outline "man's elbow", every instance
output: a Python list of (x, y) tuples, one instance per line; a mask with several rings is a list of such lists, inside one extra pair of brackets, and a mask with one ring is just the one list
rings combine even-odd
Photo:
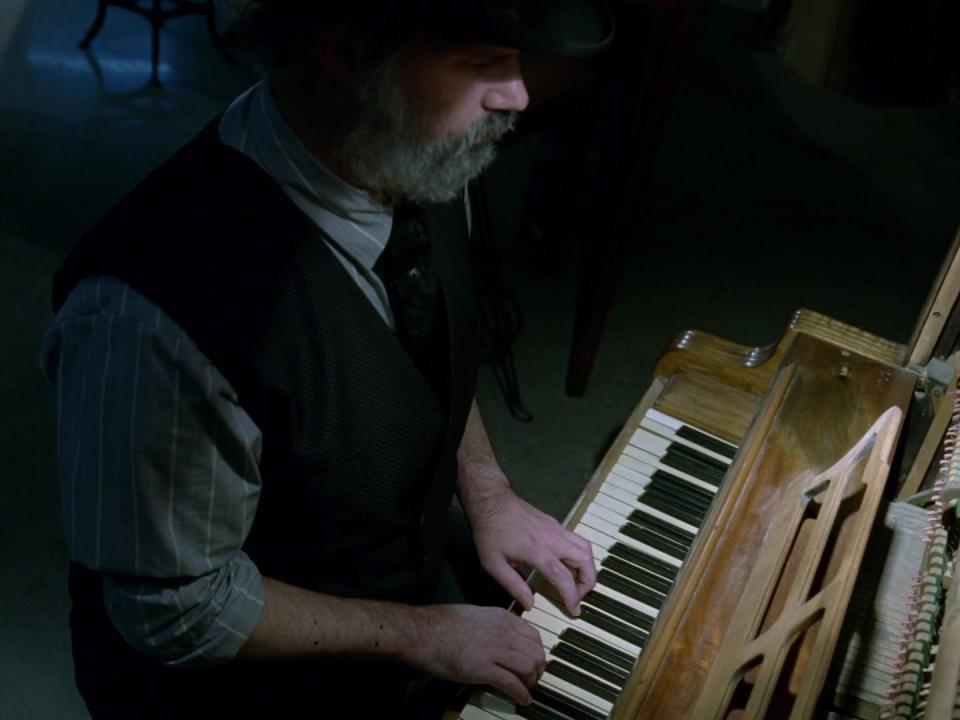
[(103, 595), (106, 612), (114, 627), (123, 639), (136, 650), (162, 664), (171, 667), (199, 667), (226, 663), (234, 658), (258, 619), (257, 598), (241, 588), (232, 587), (224, 571), (184, 582), (147, 580), (104, 576)]

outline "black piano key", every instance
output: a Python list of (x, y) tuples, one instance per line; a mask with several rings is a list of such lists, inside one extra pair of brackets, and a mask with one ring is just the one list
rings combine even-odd
[(651, 476), (652, 481), (659, 481), (665, 489), (669, 488), (674, 490), (681, 495), (686, 498), (689, 502), (698, 504), (705, 508), (710, 506), (715, 496), (712, 492), (693, 484), (686, 480), (661, 469), (656, 469)]
[(585, 674), (575, 668), (558, 661), (549, 661), (546, 666), (544, 672), (566, 681), (574, 686), (605, 700), (609, 702), (615, 702), (618, 694), (616, 690), (607, 684)]
[(567, 628), (561, 632), (558, 639), (606, 661), (615, 666), (628, 671), (632, 669), (635, 658), (629, 654), (617, 648), (611, 646), (584, 633), (573, 628)]
[(654, 531), (631, 522), (628, 522), (618, 529), (622, 533), (664, 553), (680, 560), (684, 559), (687, 553), (688, 548), (681, 545), (660, 535)]
[(657, 478), (652, 478), (650, 483), (645, 487), (642, 493), (644, 495), (653, 492), (687, 509), (692, 512), (697, 512), (709, 507), (711, 503), (711, 498), (704, 499), (687, 492), (687, 488), (680, 487), (669, 483)]
[(580, 621), (604, 630), (617, 637), (641, 648), (645, 645), (648, 634), (588, 606), (581, 606)]
[(569, 716), (562, 714), (542, 705), (534, 704), (527, 706), (518, 705), (513, 712), (518, 715), (529, 720), (569, 720)]
[(676, 578), (677, 568), (670, 564), (632, 547), (620, 542), (615, 542), (609, 549), (610, 553), (648, 571), (656, 574), (672, 582)]
[(598, 584), (609, 588), (654, 608), (659, 608), (664, 599), (662, 595), (614, 573), (602, 568), (598, 574)]
[(662, 470), (658, 469), (652, 475), (646, 491), (653, 490), (669, 498), (674, 499), (693, 510), (705, 510), (710, 507), (713, 501), (714, 494), (690, 482)]
[(716, 473), (725, 474), (729, 467), (729, 463), (723, 460), (716, 459), (697, 449), (681, 443), (673, 442), (668, 448), (667, 452), (674, 452), (710, 468)]
[(645, 490), (643, 494), (638, 497), (639, 501), (660, 509), (660, 506), (671, 508), (671, 514), (675, 515), (674, 511), (685, 513), (694, 520), (691, 524), (698, 528), (703, 524), (703, 520), (710, 508), (710, 503), (702, 503), (698, 500), (692, 500), (688, 497), (678, 497), (677, 491), (667, 491), (662, 486), (650, 484)]
[(701, 447), (728, 458), (732, 460), (735, 456), (737, 450), (736, 446), (727, 442), (708, 435), (689, 426), (684, 425), (675, 432), (677, 436), (699, 445)]
[(668, 447), (666, 454), (661, 458), (661, 463), (715, 486), (720, 486), (726, 471), (726, 466), (692, 449), (680, 444), (673, 444)]
[(618, 687), (622, 687), (629, 678), (629, 673), (613, 666), (593, 655), (561, 640), (550, 651), (553, 655), (584, 671), (601, 678)]
[(653, 618), (639, 611), (596, 590), (592, 590), (584, 597), (582, 601), (623, 621), (648, 633), (651, 629), (653, 624)]
[(648, 486), (643, 493), (636, 499), (643, 503), (669, 513), (673, 517), (680, 515), (690, 518), (685, 521), (697, 528), (701, 526), (708, 510), (709, 506), (705, 507), (699, 504), (690, 502), (686, 499), (680, 498), (669, 492), (664, 492), (661, 488)]
[(679, 544), (689, 546), (695, 538), (695, 533), (679, 527), (661, 519), (641, 509), (632, 511), (628, 519), (632, 522), (655, 531), (663, 536), (673, 540)]
[(624, 576), (642, 586), (646, 587), (662, 596), (667, 596), (671, 587), (671, 583), (643, 569), (612, 555), (608, 555), (601, 561), (601, 567)]
[(607, 715), (548, 688), (541, 686), (535, 687), (531, 694), (535, 702), (539, 704), (555, 710), (574, 720), (606, 720)]
[(672, 498), (666, 498), (661, 494), (653, 491), (648, 487), (647, 492), (638, 498), (647, 505), (660, 511), (676, 519), (694, 526), (699, 527), (702, 523), (704, 515), (698, 512), (691, 511), (690, 509), (681, 505)]

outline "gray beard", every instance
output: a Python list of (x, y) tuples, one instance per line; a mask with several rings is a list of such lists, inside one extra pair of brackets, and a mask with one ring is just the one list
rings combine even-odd
[(491, 113), (459, 135), (432, 141), (423, 140), (423, 116), (409, 102), (393, 79), (394, 60), (368, 72), (360, 91), (361, 109), (357, 123), (335, 148), (338, 159), (348, 170), (352, 179), (386, 205), (394, 205), (402, 201), (431, 203), (451, 200), (463, 190), (468, 182), (479, 175), (496, 157), (496, 143), (515, 127), (517, 114), (513, 112)]

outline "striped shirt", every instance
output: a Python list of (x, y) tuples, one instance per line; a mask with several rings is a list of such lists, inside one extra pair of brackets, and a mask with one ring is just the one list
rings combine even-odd
[[(115, 627), (132, 646), (170, 666), (194, 666), (224, 662), (234, 657), (254, 629), (264, 606), (263, 578), (241, 549), (255, 516), (261, 485), (259, 470), (261, 431), (238, 404), (235, 391), (174, 320), (142, 294), (115, 278), (101, 277), (83, 280), (70, 294), (43, 339), (42, 366), (56, 393), (58, 450), (63, 526), (71, 559), (102, 573), (106, 609)], [(236, 100), (225, 113), (220, 128), (221, 141), (242, 151), (276, 180), (294, 203), (335, 240), (329, 244), (341, 263), (386, 322), (393, 324), (386, 293), (372, 269), (390, 234), (392, 215), (363, 192), (343, 182), (316, 160), (288, 128), (263, 81)]]

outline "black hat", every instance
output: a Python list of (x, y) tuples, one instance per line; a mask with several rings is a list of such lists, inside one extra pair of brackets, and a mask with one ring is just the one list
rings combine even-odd
[(613, 37), (614, 20), (604, 0), (235, 0), (236, 21), (232, 29), (239, 43), (254, 51), (267, 66), (282, 64), (288, 60), (290, 49), (299, 42), (309, 41), (311, 27), (317, 22), (345, 20), (391, 30), (434, 30), (453, 37), (565, 57), (589, 57), (608, 45)]
[(422, 27), (432, 27), (471, 39), (498, 45), (568, 57), (586, 57), (594, 54), (608, 45), (613, 36), (614, 24), (612, 16), (604, 0), (426, 0), (401, 2), (394, 0), (390, 5), (396, 8), (396, 21), (402, 24), (412, 22)]
[(284, 6), (307, 6), (315, 17), (347, 19), (390, 27), (414, 29), (433, 29), (468, 39), (509, 47), (568, 57), (588, 57), (607, 46), (613, 37), (614, 20), (604, 0), (314, 0), (306, 3), (302, 0), (260, 0), (261, 5), (270, 5), (282, 14)]

